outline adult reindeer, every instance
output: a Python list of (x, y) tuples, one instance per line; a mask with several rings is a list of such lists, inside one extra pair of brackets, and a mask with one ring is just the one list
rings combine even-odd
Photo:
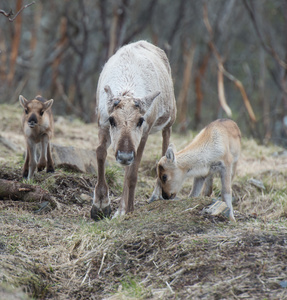
[[(149, 134), (162, 130), (162, 156), (166, 152), (169, 142), (171, 127), (175, 120), (176, 114), (176, 106), (169, 62), (163, 50), (145, 41), (139, 41), (120, 48), (106, 63), (99, 78), (97, 90), (97, 106), (96, 110), (99, 130), (98, 134), (99, 144), (97, 148), (98, 180), (95, 188), (91, 216), (94, 220), (98, 220), (111, 214), (111, 209), (108, 188), (105, 177), (105, 162), (108, 148), (112, 142), (116, 160), (125, 167), (125, 174), (122, 198), (115, 216), (123, 215), (134, 210), (134, 200), (138, 169)], [(160, 189), (157, 185), (153, 197), (160, 194)]]

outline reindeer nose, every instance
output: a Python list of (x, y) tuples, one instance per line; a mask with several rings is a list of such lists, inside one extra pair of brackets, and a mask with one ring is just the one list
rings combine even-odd
[(168, 194), (163, 190), (162, 191), (162, 195), (163, 199), (168, 200), (169, 198)]
[(133, 151), (129, 152), (123, 152), (119, 150), (117, 152), (116, 159), (118, 162), (124, 165), (129, 165), (133, 163), (134, 159), (134, 153)]
[(172, 198), (174, 194), (172, 194), (169, 196), (166, 192), (165, 193), (163, 189), (162, 192), (162, 197), (166, 200), (168, 200)]
[(37, 123), (37, 118), (35, 114), (33, 113), (28, 120), (28, 124), (32, 129)]

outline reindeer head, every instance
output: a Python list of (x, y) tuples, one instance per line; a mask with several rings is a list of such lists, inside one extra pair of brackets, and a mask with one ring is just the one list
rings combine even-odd
[(40, 96), (38, 96), (34, 99), (33, 100), (29, 100), (25, 99), (21, 94), (19, 97), (19, 101), (21, 105), (24, 108), (23, 121), (25, 124), (25, 121), (30, 128), (34, 128), (38, 126), (43, 126), (45, 121), (46, 113), (51, 107), (53, 103), (54, 99), (48, 100), (46, 100)]
[(108, 96), (108, 108), (111, 140), (115, 153), (116, 160), (123, 165), (129, 165), (133, 163), (137, 152), (136, 152), (142, 137), (144, 124), (146, 121), (146, 114), (152, 106), (154, 100), (161, 92), (155, 92), (142, 99), (134, 98), (133, 95), (128, 93), (115, 98), (109, 86), (105, 86), (105, 91)]
[(185, 178), (184, 179), (184, 174), (177, 164), (175, 154), (175, 146), (172, 144), (170, 144), (166, 152), (165, 156), (162, 157), (158, 163), (157, 167), (157, 171), (158, 177), (161, 183), (162, 191), (162, 197), (165, 199), (173, 199), (179, 191)]

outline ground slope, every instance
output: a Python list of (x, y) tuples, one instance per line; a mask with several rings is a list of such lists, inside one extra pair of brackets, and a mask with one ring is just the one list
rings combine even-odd
[[(58, 168), (54, 174), (37, 173), (33, 183), (41, 186), (54, 196), (55, 203), (44, 206), (40, 204), (0, 199), (0, 298), (25, 299), (29, 296), (38, 299), (287, 299), (287, 192), (286, 188), (287, 168), (287, 156), (283, 149), (273, 146), (266, 147), (257, 145), (255, 141), (243, 139), (242, 153), (233, 187), (235, 215), (238, 223), (231, 225), (225, 216), (213, 217), (204, 213), (204, 208), (211, 204), (212, 198), (202, 198), (186, 199), (191, 187), (191, 182), (185, 182), (179, 201), (157, 201), (151, 204), (146, 203), (152, 192), (155, 181), (155, 163), (161, 154), (160, 134), (150, 137), (140, 169), (136, 195), (135, 212), (119, 219), (105, 220), (96, 223), (90, 219), (90, 195), (97, 179), (97, 175), (68, 172)], [(17, 105), (0, 107), (0, 122), (1, 136), (7, 143), (0, 143), (0, 178), (21, 181), (21, 169), (23, 162), (24, 141), (20, 128), (20, 110)], [(54, 143), (62, 145), (72, 145), (94, 150), (97, 144), (97, 129), (95, 124), (83, 124), (76, 120), (56, 117)], [(109, 152), (107, 174), (114, 211), (117, 207), (122, 190), (123, 170), (115, 162), (112, 152)], [(171, 138), (179, 150), (191, 140), (194, 134), (190, 132), (185, 136), (173, 134)], [(220, 196), (220, 182), (215, 180), (213, 198)], [(256, 186), (259, 181), (265, 187)]]

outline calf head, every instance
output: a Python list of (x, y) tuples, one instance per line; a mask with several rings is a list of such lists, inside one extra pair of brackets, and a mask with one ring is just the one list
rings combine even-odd
[(45, 121), (45, 112), (49, 109), (50, 109), (52, 105), (54, 100), (53, 99), (49, 100), (46, 100), (40, 96), (38, 96), (34, 99), (33, 100), (29, 100), (25, 99), (21, 94), (19, 97), (19, 101), (21, 105), (24, 109), (23, 119), (23, 123), (27, 122), (27, 124), (30, 128), (34, 128), (37, 126), (42, 126)]
[(158, 163), (157, 168), (158, 179), (159, 179), (161, 184), (162, 190), (162, 197), (165, 199), (173, 199), (179, 191), (185, 178), (184, 179), (184, 174), (177, 164), (175, 154), (175, 148), (173, 144), (170, 144), (166, 152), (165, 156), (162, 157)]
[(105, 86), (105, 91), (108, 96), (108, 109), (109, 117), (111, 142), (115, 153), (116, 160), (123, 165), (130, 165), (134, 162), (137, 152), (136, 152), (142, 137), (143, 133), (144, 122), (146, 122), (146, 114), (152, 106), (154, 100), (161, 92), (155, 92), (142, 99), (134, 98), (132, 94), (127, 93), (117, 97), (114, 96), (109, 86)]

